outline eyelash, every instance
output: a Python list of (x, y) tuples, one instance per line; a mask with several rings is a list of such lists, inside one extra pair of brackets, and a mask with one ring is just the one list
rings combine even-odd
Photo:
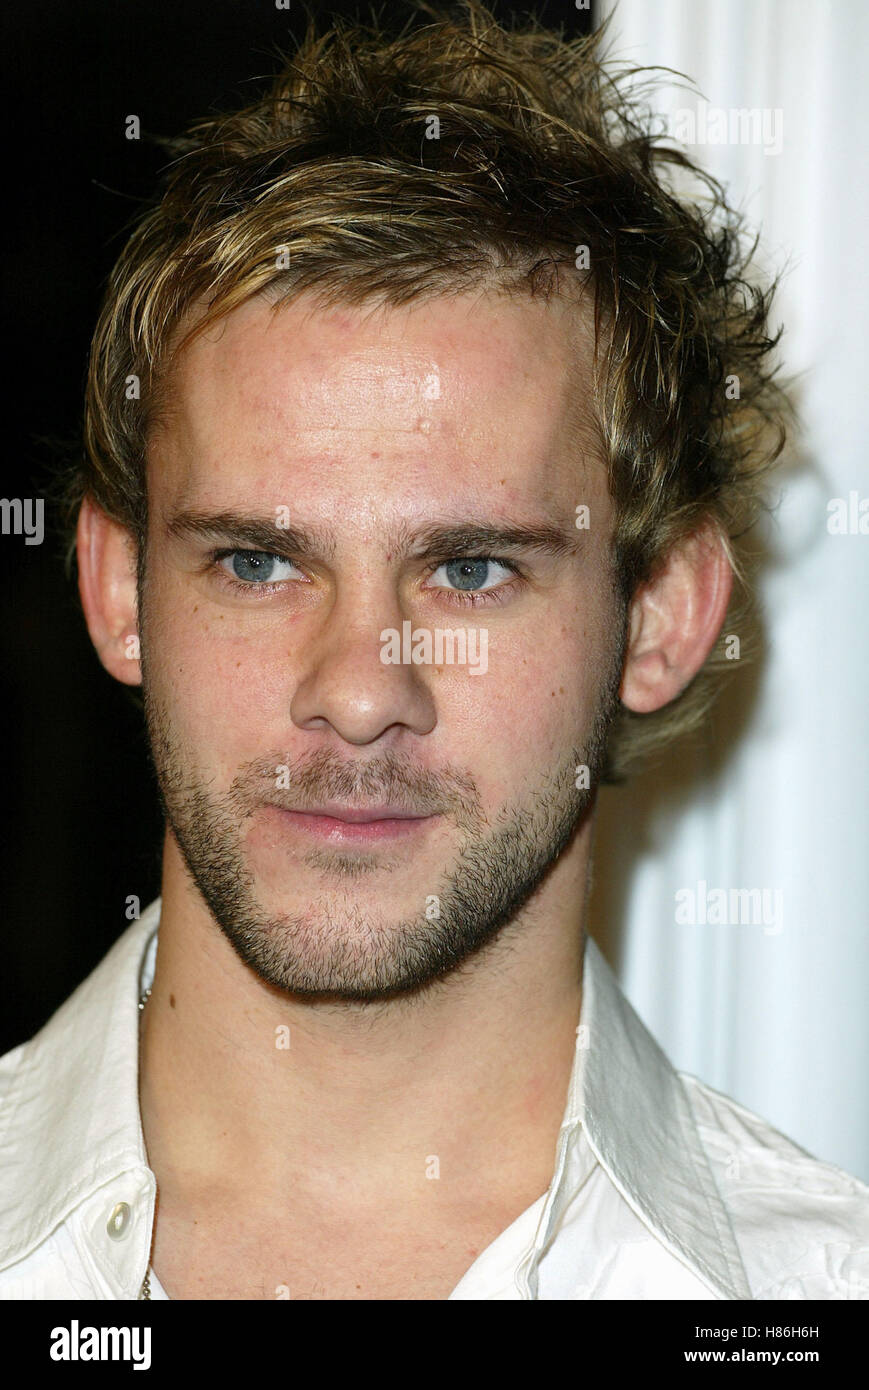
[[(447, 603), (460, 607), (494, 606), (504, 601), (525, 581), (521, 568), (515, 562), (497, 555), (464, 555), (450, 555), (430, 565), (427, 571), (427, 577), (436, 572), (440, 566), (453, 560), (488, 561), (502, 566), (514, 575), (514, 579), (493, 589), (477, 591), (468, 591), (441, 589), (440, 594), (447, 596)], [(228, 574), (219, 562), (229, 556), (239, 554), (254, 554), (289, 560), (294, 564), (290, 557), (278, 555), (274, 552), (247, 550), (233, 547), (213, 551), (209, 557), (209, 567), (217, 570), (221, 583), (229, 589), (246, 594), (256, 593), (265, 596), (279, 592), (285, 581), (255, 584), (239, 580)]]

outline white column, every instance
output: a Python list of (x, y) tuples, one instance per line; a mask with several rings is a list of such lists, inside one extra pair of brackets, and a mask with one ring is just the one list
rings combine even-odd
[[(769, 649), (758, 671), (738, 673), (698, 755), (673, 752), (663, 768), (602, 796), (591, 924), (617, 968), (629, 996), (674, 1062), (757, 1111), (813, 1153), (869, 1180), (869, 611), (869, 535), (828, 533), (828, 501), (869, 496), (869, 275), (869, 82), (869, 7), (860, 0), (819, 3), (797, 0), (619, 0), (610, 33), (609, 55), (627, 62), (664, 65), (688, 74), (711, 107), (781, 110), (782, 152), (766, 154), (761, 144), (704, 145), (691, 152), (729, 186), (730, 197), (762, 231), (765, 263), (788, 268), (773, 316), (786, 327), (781, 350), (787, 373), (801, 373), (798, 396), (806, 430), (789, 451), (778, 513), (761, 533), (770, 554), (760, 586)], [(680, 926), (674, 920), (674, 893), (702, 880), (712, 887), (780, 890), (784, 913), (779, 933), (748, 925)], [(663, 111), (697, 105), (694, 95), (664, 83), (656, 106)]]

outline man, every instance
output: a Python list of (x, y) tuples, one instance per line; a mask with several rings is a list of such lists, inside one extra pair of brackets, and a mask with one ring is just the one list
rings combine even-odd
[(781, 401), (769, 363), (768, 294), (750, 288), (722, 198), (703, 210), (667, 189), (669, 163), (601, 70), (593, 44), (567, 44), (539, 30), (508, 34), (475, 2), (421, 30), (310, 36), (268, 94), (248, 110), (202, 123), (179, 148), (163, 197), (136, 228), (113, 273), (93, 345), (86, 411), (86, 459), (72, 486), (80, 593), (91, 639), (108, 673), (142, 693), (166, 824), (161, 894), (40, 1034), (2, 1059), (0, 1292), (5, 1298), (340, 1299), (744, 1299), (865, 1297), (869, 1190), (697, 1080), (676, 1074), (623, 997), (585, 927), (596, 788), (700, 718), (714, 686), (719, 637), (735, 602), (736, 541), (758, 505), (760, 476), (777, 454)]

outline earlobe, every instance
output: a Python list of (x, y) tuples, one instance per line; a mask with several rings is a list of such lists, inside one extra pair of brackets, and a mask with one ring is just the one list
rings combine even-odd
[(137, 616), (137, 584), (135, 543), (128, 529), (107, 515), (90, 497), (86, 497), (81, 506), (77, 527), (77, 556), (80, 596), (89, 633), (102, 665), (114, 678), (128, 685), (141, 684)]
[(724, 540), (716, 528), (709, 523), (675, 545), (659, 571), (635, 595), (630, 608), (630, 634), (620, 695), (624, 706), (636, 713), (652, 713), (674, 700), (698, 673), (715, 643), (724, 621), (732, 589), (733, 575)]

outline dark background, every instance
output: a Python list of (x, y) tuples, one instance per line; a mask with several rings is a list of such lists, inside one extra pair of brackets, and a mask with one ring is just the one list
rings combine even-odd
[[(6, 400), (2, 495), (9, 498), (45, 497), (60, 446), (74, 447), (80, 424), (87, 355), (103, 285), (138, 206), (151, 192), (165, 158), (147, 136), (176, 134), (202, 113), (251, 101), (258, 87), (251, 79), (272, 74), (306, 20), (300, 0), (287, 13), (269, 0), (167, 0), (133, 3), (46, 0), (6, 9), (2, 22), (8, 116), (2, 157), (6, 192)], [(139, 708), (128, 690), (106, 675), (89, 642), (74, 583), (65, 577), (58, 507), (46, 500), (44, 544), (25, 546), (23, 536), (0, 536), (0, 658), (5, 716), (2, 841), (2, 941), (0, 945), (0, 1054), (32, 1035), (99, 961), (126, 925), (125, 899), (135, 893), (144, 907), (159, 893), (162, 826)], [(588, 29), (591, 17), (568, 0), (514, 6), (489, 0), (489, 7), (503, 22), (532, 12), (569, 36)], [(369, 17), (368, 5), (309, 2), (308, 9), (325, 28), (332, 15)], [(382, 16), (398, 28), (413, 12), (407, 3), (381, 4)], [(140, 116), (142, 140), (127, 141), (123, 125), (129, 113)]]

